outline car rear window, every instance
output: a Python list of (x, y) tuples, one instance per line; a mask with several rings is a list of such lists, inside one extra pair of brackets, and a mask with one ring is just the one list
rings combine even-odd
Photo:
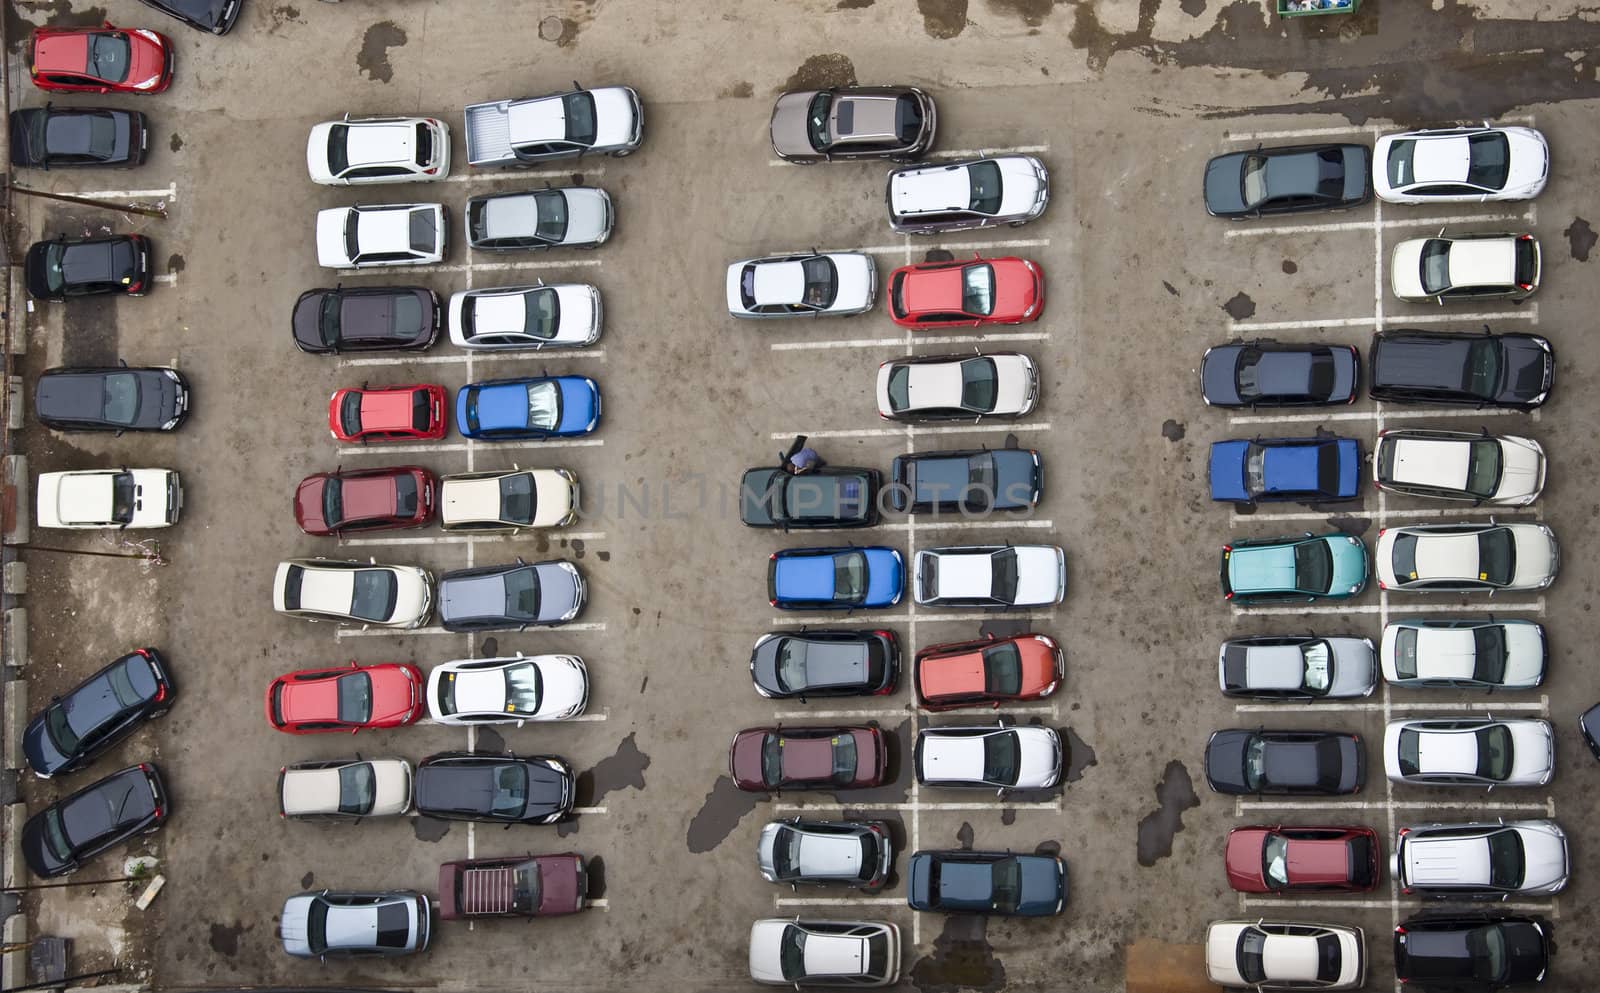
[(1412, 164), (1415, 148), (1415, 140), (1400, 140), (1393, 143), (1390, 147), (1387, 165), (1389, 185), (1395, 189), (1402, 188), (1413, 182)]
[(993, 161), (986, 160), (971, 165), (968, 169), (969, 180), (971, 189), (969, 208), (973, 211), (993, 216), (999, 212), (1002, 200), (1002, 179), (998, 164)]
[(1409, 534), (1401, 534), (1396, 537), (1392, 551), (1392, 568), (1397, 579), (1402, 582), (1417, 579), (1416, 564), (1416, 556), (1417, 536)]
[(849, 734), (838, 734), (832, 740), (832, 759), (831, 778), (836, 783), (843, 784), (851, 782), (855, 777), (858, 765), (857, 748), (854, 736)]
[(431, 399), (427, 390), (415, 390), (412, 396), (412, 426), (415, 431), (426, 432), (432, 425), (432, 410)]
[(358, 816), (364, 815), (372, 809), (375, 796), (375, 778), (371, 765), (365, 762), (342, 766), (338, 771), (340, 789), (338, 811), (343, 814)]
[(115, 82), (125, 82), (130, 71), (131, 45), (126, 36), (119, 33), (97, 33), (92, 35), (89, 47), (88, 69), (91, 74), (100, 79)]
[(1298, 590), (1310, 593), (1329, 593), (1332, 577), (1333, 565), (1331, 552), (1325, 540), (1303, 541), (1294, 547), (1296, 586)]
[(388, 621), (392, 616), (397, 602), (398, 584), (393, 574), (386, 569), (361, 569), (356, 572), (353, 582), (354, 589), (350, 613), (357, 618), (374, 621)]
[(340, 721), (351, 724), (365, 723), (371, 717), (372, 686), (370, 676), (364, 672), (357, 672), (339, 677), (337, 682), (338, 716)]
[(1506, 653), (1504, 631), (1497, 623), (1478, 627), (1473, 631), (1475, 648), (1475, 661), (1474, 677), (1485, 682), (1498, 683), (1504, 679), (1506, 664)]
[(1424, 291), (1431, 294), (1440, 293), (1450, 288), (1449, 263), (1451, 243), (1442, 239), (1428, 239), (1423, 246), (1420, 265), (1420, 278)]
[(986, 262), (967, 266), (962, 270), (963, 300), (963, 309), (967, 314), (987, 315), (993, 312), (995, 293), (995, 281), (993, 267)]
[(1403, 728), (1400, 732), (1397, 746), (1399, 767), (1402, 774), (1408, 776), (1415, 775), (1420, 771), (1419, 757), (1421, 734), (1411, 728)]
[(376, 944), (381, 947), (398, 949), (408, 947), (411, 931), (409, 910), (403, 903), (391, 902), (379, 906), (377, 913), (377, 923)]
[(1394, 652), (1394, 664), (1397, 675), (1401, 678), (1413, 678), (1417, 677), (1416, 650), (1418, 634), (1414, 628), (1400, 628), (1396, 633)]
[(415, 163), (420, 168), (426, 168), (432, 163), (433, 155), (433, 132), (426, 124), (418, 123), (416, 127), (416, 146)]
[(1323, 934), (1316, 937), (1318, 965), (1318, 981), (1324, 983), (1332, 983), (1340, 977), (1342, 964), (1338, 938), (1331, 934)]
[(1237, 963), (1241, 979), (1248, 984), (1257, 984), (1265, 981), (1267, 977), (1264, 966), (1264, 954), (1266, 939), (1266, 934), (1253, 926), (1245, 928), (1239, 937)]
[(362, 429), (361, 411), (362, 395), (356, 391), (351, 391), (345, 395), (341, 402), (339, 416), (341, 429), (344, 434), (351, 436), (359, 434)]
[(330, 173), (334, 176), (339, 176), (349, 169), (348, 150), (348, 125), (338, 124), (330, 128), (327, 152)]
[(1493, 190), (1504, 188), (1509, 175), (1510, 153), (1508, 140), (1501, 132), (1487, 132), (1473, 135), (1469, 138), (1470, 162), (1467, 180), (1470, 184)]
[(1515, 241), (1514, 258), (1514, 277), (1518, 286), (1526, 289), (1531, 288), (1538, 275), (1538, 247), (1530, 235), (1523, 235)]
[(536, 497), (534, 480), (530, 473), (518, 473), (501, 478), (499, 485), (501, 507), (500, 514), (503, 520), (521, 524), (530, 524), (533, 518)]

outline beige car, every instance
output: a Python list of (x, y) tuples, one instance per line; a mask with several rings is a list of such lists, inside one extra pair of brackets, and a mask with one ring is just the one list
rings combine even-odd
[(533, 528), (551, 528), (568, 526), (577, 518), (578, 486), (576, 475), (564, 468), (523, 470), (515, 467), (510, 471), (498, 470), (441, 476), (439, 503), (440, 522), (445, 530), (470, 531), (489, 533), (516, 533)]
[(1489, 298), (1526, 299), (1540, 286), (1541, 254), (1539, 243), (1531, 234), (1485, 233), (1445, 237), (1442, 229), (1438, 237), (1402, 241), (1393, 249), (1391, 279), (1393, 295), (1404, 301), (1467, 302)]
[(279, 785), (280, 814), (287, 818), (301, 820), (354, 820), (370, 816), (400, 816), (410, 811), (412, 803), (412, 767), (402, 759), (363, 760), (358, 758), (298, 763), (280, 770)]

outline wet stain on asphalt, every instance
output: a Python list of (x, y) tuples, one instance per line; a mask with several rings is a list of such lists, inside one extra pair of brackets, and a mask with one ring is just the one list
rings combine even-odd
[(602, 550), (597, 552), (597, 558), (602, 562), (609, 562), (611, 557), (610, 552)]
[(315, 879), (314, 873), (309, 871), (302, 876), (300, 881), (300, 885), (303, 890), (309, 890), (313, 886)]
[(582, 560), (586, 553), (586, 544), (584, 540), (580, 539), (572, 539), (569, 544), (575, 558)]
[(1137, 844), (1137, 857), (1140, 865), (1148, 867), (1171, 854), (1174, 837), (1183, 828), (1182, 819), (1183, 812), (1199, 805), (1200, 801), (1194, 790), (1192, 779), (1181, 761), (1173, 760), (1165, 768), (1162, 780), (1156, 787), (1158, 809), (1141, 819), (1138, 825)]
[[(4, 12), (9, 50), (17, 52), (32, 38), (32, 27), (40, 25), (54, 27), (98, 27), (107, 20), (107, 12), (105, 7), (87, 7), (76, 11), (70, 0), (16, 0), (5, 5)], [(44, 19), (41, 23), (25, 19), (20, 15), (24, 12), (30, 14), (44, 13)]]
[(941, 40), (953, 38), (961, 34), (967, 25), (968, 0), (917, 0), (917, 6), (923, 18), (924, 30), (930, 37)]
[(419, 841), (435, 843), (441, 840), (449, 833), (451, 822), (419, 815), (411, 818), (411, 823), (414, 835)]
[(1286, 259), (1281, 262), (1281, 269), (1284, 274), (1292, 275), (1298, 272), (1298, 264), (1291, 260)]
[(243, 925), (236, 923), (231, 926), (219, 924), (210, 924), (209, 944), (213, 951), (230, 958), (237, 954), (240, 935), (247, 929)]
[(957, 846), (960, 850), (967, 851), (971, 851), (973, 847), (974, 835), (974, 830), (969, 822), (963, 821), (956, 835)]
[(686, 838), (688, 849), (693, 855), (711, 851), (728, 837), (742, 819), (754, 809), (763, 795), (739, 790), (730, 776), (719, 776), (713, 787), (706, 795), (704, 803), (689, 825)]
[(1018, 17), (1029, 27), (1040, 27), (1052, 11), (1056, 0), (987, 0), (987, 6), (992, 10)]
[(1048, 857), (1059, 857), (1062, 847), (1061, 843), (1056, 840), (1046, 840), (1037, 845), (1032, 854)]
[(925, 254), (924, 262), (948, 262), (954, 260), (954, 253), (948, 250), (935, 248), (928, 250)]
[(1244, 320), (1254, 315), (1256, 311), (1256, 305), (1252, 298), (1241, 291), (1221, 307), (1235, 320)]
[(477, 735), (475, 752), (481, 754), (504, 754), (506, 750), (503, 737), (494, 729), (487, 727), (480, 727), (477, 731)]
[(1184, 13), (1191, 17), (1197, 18), (1205, 11), (1206, 5), (1206, 0), (1180, 0), (1179, 7)]
[(578, 792), (584, 796), (586, 780), (590, 798), (583, 806), (598, 805), (609, 793), (626, 788), (645, 790), (646, 783), (643, 773), (651, 764), (651, 758), (637, 748), (636, 733), (629, 733), (619, 745), (615, 753), (601, 760), (591, 769), (578, 776)]
[(875, 0), (838, 0), (835, 10), (858, 9), (864, 9), (872, 6)]
[(853, 64), (848, 57), (840, 53), (828, 53), (811, 56), (790, 76), (784, 85), (783, 90), (803, 90), (836, 88), (855, 85), (857, 80)]
[(1597, 241), (1597, 236), (1587, 221), (1580, 217), (1576, 217), (1572, 223), (1562, 233), (1569, 241), (1569, 251), (1572, 258), (1577, 261), (1584, 262), (1588, 261), (1590, 253)]
[(753, 96), (754, 87), (751, 82), (741, 80), (719, 91), (719, 98), (749, 98)]
[(480, 649), (481, 657), (490, 658), (498, 656), (498, 642), (496, 637), (492, 636), (488, 636), (481, 642)]
[(182, 254), (176, 253), (171, 253), (167, 262), (167, 271), (170, 273), (181, 273), (186, 267), (186, 259)]
[(1184, 424), (1174, 419), (1166, 419), (1163, 424), (1161, 430), (1162, 436), (1167, 440), (1174, 443), (1180, 441), (1185, 437), (1186, 429)]
[(605, 897), (606, 889), (605, 862), (601, 856), (593, 856), (586, 860), (586, 872), (588, 885), (586, 894), (586, 898), (590, 900), (597, 900)]
[(1015, 823), (1016, 817), (1016, 808), (1012, 807), (1006, 807), (1002, 809), (1001, 821), (1003, 825), (1009, 826)]
[(1356, 535), (1364, 535), (1372, 525), (1371, 518), (1348, 516), (1330, 516), (1327, 521), (1328, 525), (1336, 530)]
[(369, 26), (364, 35), (361, 48), (357, 55), (358, 70), (371, 79), (385, 83), (392, 81), (393, 71), (389, 61), (389, 49), (405, 45), (408, 39), (405, 31), (392, 21), (381, 21)]
[(175, 132), (171, 135), (169, 142), (169, 147), (172, 152), (178, 152), (183, 148), (184, 143), (179, 133)]
[(889, 803), (894, 804), (906, 802), (913, 776), (909, 758), (911, 751), (910, 744), (914, 738), (912, 719), (908, 717), (893, 729), (883, 728), (884, 735), (898, 742), (899, 748), (892, 744), (889, 749), (889, 775), (883, 786), (873, 788), (851, 790), (842, 795), (836, 795), (836, 800), (870, 808), (874, 804)]
[(918, 959), (910, 970), (911, 982), (920, 993), (955, 993), (959, 990), (991, 991), (1000, 989), (1005, 985), (1006, 975), (1003, 963), (996, 957), (986, 935), (987, 917), (980, 915), (948, 915), (940, 935), (934, 939), (932, 953)]
[(1169, 294), (1173, 296), (1178, 296), (1180, 291), (1170, 282), (1163, 280), (1162, 285)]
[(1028, 632), (1030, 627), (1026, 620), (997, 619), (984, 621), (980, 626), (979, 633), (980, 637), (993, 637), (997, 639), (1003, 639), (1017, 636)]
[(118, 313), (111, 296), (81, 298), (74, 301), (74, 306), (65, 309), (62, 353), (64, 366), (112, 366), (117, 363), (119, 340)]
[(1080, 780), (1087, 768), (1097, 765), (1096, 752), (1069, 727), (1062, 734), (1064, 747), (1066, 752), (1065, 761), (1064, 782), (1071, 783)]
[(1258, 508), (1257, 504), (1248, 502), (1235, 502), (1232, 504), (1233, 512), (1238, 515), (1245, 516), (1251, 515), (1257, 512)]

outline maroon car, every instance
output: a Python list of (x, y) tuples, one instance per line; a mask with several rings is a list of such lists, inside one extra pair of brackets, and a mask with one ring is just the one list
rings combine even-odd
[(439, 869), (439, 913), (442, 920), (495, 916), (550, 916), (574, 913), (584, 908), (588, 888), (587, 869), (584, 859), (574, 852), (550, 855), (530, 855), (446, 862)]
[(767, 727), (747, 729), (736, 734), (730, 747), (729, 763), (731, 776), (739, 789), (751, 792), (771, 792), (786, 789), (846, 789), (882, 786), (887, 776), (887, 746), (882, 732), (874, 726), (846, 727)]
[(436, 477), (428, 470), (415, 466), (392, 467), (316, 474), (307, 477), (297, 486), (294, 501), (296, 523), (306, 534), (323, 536), (355, 531), (371, 531), (420, 527), (430, 522), (435, 514)]
[(1279, 826), (1273, 827), (1252, 826), (1232, 829), (1226, 843), (1225, 864), (1228, 881), (1233, 890), (1248, 893), (1331, 890), (1342, 891), (1366, 891), (1374, 889), (1379, 879), (1380, 846), (1375, 830), (1359, 826)]

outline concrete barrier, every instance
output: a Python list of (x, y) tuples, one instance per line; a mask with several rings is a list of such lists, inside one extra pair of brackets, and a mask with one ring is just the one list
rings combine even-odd
[(24, 422), (24, 406), (25, 398), (23, 380), (20, 375), (10, 375), (8, 379), (7, 397), (8, 403), (7, 411), (8, 429), (13, 432), (21, 430)]
[(28, 647), (27, 608), (13, 607), (5, 610), (0, 628), (0, 638), (4, 641), (1, 654), (4, 664), (18, 668), (25, 668), (29, 660)]
[(19, 559), (4, 563), (3, 568), (3, 586), (0, 586), (0, 592), (12, 596), (24, 596), (27, 592), (27, 563)]
[(23, 455), (6, 455), (0, 462), (0, 518), (3, 522), (3, 533), (0, 538), (6, 544), (22, 544), (28, 541), (30, 534), (31, 510), (31, 489), (27, 457)]
[(5, 920), (3, 927), (3, 939), (6, 946), (15, 949), (0, 956), (0, 981), (5, 989), (13, 989), (27, 984), (28, 927), (25, 915), (15, 914)]
[(28, 720), (27, 697), (27, 683), (22, 680), (15, 680), (7, 683), (4, 689), (4, 711), (7, 724), (3, 746), (4, 763), (6, 769), (19, 770), (26, 764), (22, 749), (22, 736)]

